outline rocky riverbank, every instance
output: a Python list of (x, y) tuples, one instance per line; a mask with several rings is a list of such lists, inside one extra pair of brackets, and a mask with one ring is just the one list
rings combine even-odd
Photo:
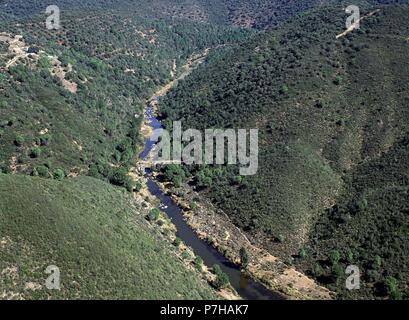
[(249, 262), (246, 272), (254, 279), (261, 282), (273, 291), (277, 291), (281, 293), (289, 299), (331, 299), (331, 294), (329, 290), (317, 284), (311, 279), (293, 268), (288, 266), (279, 259), (273, 256), (265, 250), (254, 246), (245, 234), (231, 222), (227, 215), (216, 208), (189, 187), (175, 188), (170, 184), (156, 181), (164, 193), (168, 194), (172, 199), (183, 211), (184, 216), (187, 222), (200, 238), (204, 239), (222, 253), (231, 261), (236, 264), (240, 264), (240, 258), (239, 253), (241, 248), (245, 248), (249, 256)]

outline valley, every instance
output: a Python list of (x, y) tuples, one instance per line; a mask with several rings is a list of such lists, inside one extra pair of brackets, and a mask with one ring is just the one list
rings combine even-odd
[[(49, 31), (44, 25), (46, 1), (0, 0), (0, 299), (44, 300), (51, 299), (211, 300), (216, 299), (239, 300), (400, 300), (409, 298), (409, 221), (408, 216), (409, 94), (409, 6), (407, 1), (359, 0), (360, 18), (347, 29), (346, 1), (184, 0), (81, 0), (54, 1), (61, 10), (61, 28)], [(155, 129), (165, 128), (173, 138), (174, 123), (181, 123), (181, 131), (194, 128), (199, 134), (208, 130), (257, 132), (257, 170), (246, 176), (223, 150), (217, 162), (155, 163), (151, 153), (158, 147), (149, 139)], [(61, 271), (61, 289), (49, 290), (45, 282), (45, 269), (56, 265)], [(350, 289), (347, 285), (351, 265), (360, 272), (358, 289)], [(208, 140), (200, 141), (200, 159), (206, 159)], [(191, 147), (192, 141), (175, 138), (169, 142)], [(230, 141), (228, 136), (220, 140), (229, 152)]]
[[(150, 141), (152, 137), (152, 130), (163, 127), (155, 116), (160, 98), (166, 97), (167, 93), (204, 61), (209, 52), (208, 48), (202, 54), (195, 54), (180, 68), (182, 71), (179, 77), (160, 88), (148, 102), (145, 112), (146, 119), (142, 128), (142, 134), (145, 138), (145, 144), (136, 168), (131, 169), (132, 176), (141, 181), (142, 187), (162, 202), (162, 209), (175, 225), (177, 230), (176, 235), (199, 255), (208, 267), (219, 264), (224, 272), (229, 276), (230, 282), (242, 298), (257, 300), (264, 299), (284, 299), (284, 297), (292, 299), (330, 299), (330, 292), (312, 281), (292, 268), (288, 268), (284, 263), (264, 250), (256, 247), (249, 241), (245, 234), (230, 221), (226, 214), (217, 213), (211, 204), (201, 205), (194, 202), (199, 195), (191, 190), (187, 185), (175, 190), (172, 186), (161, 182), (158, 177), (149, 173), (152, 168), (152, 159), (149, 152), (155, 148), (155, 144)], [(241, 248), (245, 248), (250, 254), (252, 263), (245, 272), (240, 270), (240, 258), (238, 254)], [(263, 283), (273, 292), (269, 292), (260, 284), (251, 280), (256, 279)], [(191, 203), (195, 203), (195, 209), (191, 209)], [(185, 196), (177, 197), (182, 191)], [(273, 291), (279, 291), (281, 295)], [(145, 128), (150, 126), (150, 130)]]

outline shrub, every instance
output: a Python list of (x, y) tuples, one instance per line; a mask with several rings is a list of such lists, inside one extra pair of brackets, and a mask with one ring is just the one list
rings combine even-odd
[(14, 144), (17, 146), (22, 146), (24, 144), (25, 140), (23, 136), (19, 135), (17, 136), (16, 137), (14, 141)]
[(35, 147), (30, 150), (30, 154), (29, 154), (31, 158), (38, 158), (40, 156), (41, 152), (41, 150), (37, 147)]
[(240, 256), (241, 264), (242, 268), (246, 269), (248, 265), (249, 261), (249, 257), (247, 251), (243, 246), (240, 250)]
[(200, 256), (196, 256), (195, 260), (194, 261), (196, 268), (200, 271), (202, 271), (203, 263), (203, 261), (201, 257)]
[(33, 174), (34, 176), (49, 177), (49, 170), (46, 166), (42, 165), (38, 166), (36, 166), (33, 170)]
[(148, 217), (147, 215), (149, 221), (156, 221), (158, 219), (160, 214), (160, 210), (158, 208), (154, 208), (152, 209), (151, 209), (148, 215)]
[(213, 272), (216, 276), (214, 283), (215, 288), (219, 290), (225, 288), (229, 285), (229, 279), (228, 275), (221, 270), (220, 266), (216, 264), (216, 265), (213, 266)]
[(401, 299), (401, 294), (398, 288), (398, 280), (391, 276), (388, 276), (385, 280), (385, 286), (389, 297), (394, 300)]
[(180, 238), (176, 237), (174, 241), (173, 240), (173, 244), (177, 247), (179, 247), (181, 245), (182, 241)]
[(299, 254), (298, 254), (301, 259), (304, 259), (307, 255), (306, 250), (303, 248), (302, 247), (299, 251)]
[(53, 178), (57, 180), (62, 180), (65, 176), (65, 174), (63, 170), (61, 169), (55, 169), (53, 172)]

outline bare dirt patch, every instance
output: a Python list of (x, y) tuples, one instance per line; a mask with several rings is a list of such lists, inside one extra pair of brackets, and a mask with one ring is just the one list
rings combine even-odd
[(18, 267), (16, 266), (11, 266), (3, 269), (0, 274), (5, 277), (7, 277), (14, 280), (18, 279)]
[(69, 65), (65, 68), (63, 67), (61, 61), (59, 61), (57, 57), (53, 56), (48, 56), (52, 65), (52, 66), (49, 70), (51, 74), (57, 77), (61, 82), (64, 88), (70, 92), (74, 94), (77, 92), (77, 83), (66, 80), (65, 77), (67, 73), (72, 72), (72, 65), (68, 64)]
[[(45, 54), (45, 52), (41, 50), (37, 49), (33, 51), (30, 46), (26, 44), (24, 40), (22, 35), (12, 35), (5, 33), (0, 33), (0, 42), (8, 44), (8, 50), (6, 57), (10, 59), (5, 63), (4, 69), (8, 70), (11, 67), (15, 65), (19, 62), (21, 62), (27, 65), (32, 65), (37, 63), (41, 56)], [(65, 77), (67, 73), (72, 71), (72, 66), (68, 65), (65, 69), (62, 65), (61, 61), (58, 60), (58, 57), (48, 55), (48, 59), (49, 59), (52, 66), (49, 70), (49, 72), (59, 78), (64, 88), (70, 92), (75, 94), (77, 91), (77, 84), (74, 82), (68, 81)]]
[(8, 246), (12, 244), (12, 240), (8, 237), (2, 237), (0, 240), (0, 249), (4, 249)]
[(22, 35), (15, 35), (15, 36), (5, 33), (0, 33), (0, 42), (8, 43), (8, 51), (7, 56), (11, 58), (6, 62), (4, 69), (8, 70), (12, 66), (13, 66), (20, 60), (24, 60), (31, 56), (34, 60), (38, 60), (38, 55), (34, 53), (28, 53), (29, 46), (24, 42)]
[(34, 282), (29, 282), (25, 284), (24, 289), (25, 290), (37, 291), (41, 289), (43, 287), (39, 284)]

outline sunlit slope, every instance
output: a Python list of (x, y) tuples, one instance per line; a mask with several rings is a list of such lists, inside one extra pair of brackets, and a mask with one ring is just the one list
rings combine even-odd
[[(153, 230), (145, 219), (140, 208), (133, 203), (130, 196), (124, 192), (98, 180), (84, 177), (61, 182), (24, 176), (0, 174), (0, 298), (51, 299), (189, 299), (215, 298), (207, 282), (201, 282), (200, 277), (195, 271), (188, 270), (176, 256), (172, 245), (159, 236), (157, 230)], [(46, 290), (44, 281), (48, 276), (45, 272), (48, 265), (57, 265), (61, 270), (61, 290)]]

